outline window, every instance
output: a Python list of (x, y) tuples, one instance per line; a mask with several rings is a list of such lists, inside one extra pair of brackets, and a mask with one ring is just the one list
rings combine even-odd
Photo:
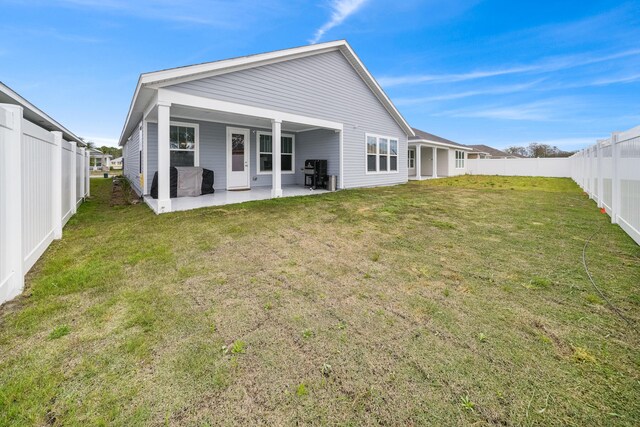
[(416, 152), (415, 154), (415, 149), (410, 149), (408, 152), (408, 168), (410, 169), (414, 169), (415, 167), (415, 158)]
[(465, 167), (465, 152), (456, 150), (455, 153), (455, 168), (457, 169), (461, 169)]
[[(257, 132), (257, 142), (258, 146), (257, 153), (257, 174), (271, 174), (273, 169), (273, 159), (272, 134), (265, 132)], [(295, 173), (295, 139), (294, 135), (283, 134), (281, 137), (281, 173)]]
[(367, 164), (366, 169), (367, 173), (381, 173), (398, 172), (398, 139), (388, 137), (372, 135), (366, 135), (366, 148)]
[(198, 125), (186, 123), (176, 123), (172, 122), (170, 126), (170, 167), (185, 166), (198, 166), (198, 161), (197, 151), (198, 147)]

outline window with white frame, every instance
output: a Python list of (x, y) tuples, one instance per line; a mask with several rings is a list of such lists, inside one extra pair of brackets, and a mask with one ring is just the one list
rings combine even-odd
[(189, 166), (198, 166), (198, 161), (197, 151), (198, 149), (198, 125), (196, 124), (171, 122), (170, 127), (170, 167)]
[(398, 171), (398, 138), (389, 137), (367, 134), (366, 137), (367, 173), (386, 173)]
[(463, 151), (456, 150), (455, 153), (455, 168), (457, 169), (461, 169), (465, 167), (465, 152)]
[(415, 149), (411, 149), (409, 150), (408, 151), (408, 168), (410, 169), (414, 169), (415, 167), (415, 156), (416, 154)]
[[(273, 157), (272, 134), (267, 132), (257, 132), (257, 174), (271, 174), (273, 169)], [(284, 134), (281, 137), (281, 173), (295, 173), (295, 139), (294, 135)]]

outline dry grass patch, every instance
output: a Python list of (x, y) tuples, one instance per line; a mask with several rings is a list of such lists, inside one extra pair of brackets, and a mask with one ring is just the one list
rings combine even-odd
[[(55, 242), (29, 275), (26, 295), (0, 309), (0, 425), (86, 425), (235, 425), (239, 424), (440, 425), (634, 425), (640, 414), (638, 335), (595, 298), (580, 264), (582, 244), (601, 222), (608, 221), (569, 179), (483, 177), (459, 177), (384, 188), (347, 191), (323, 195), (266, 201), (155, 216), (144, 206), (109, 206), (109, 181), (93, 181), (92, 198), (67, 225), (63, 241)], [(639, 323), (640, 248), (617, 227), (606, 225), (589, 250), (590, 269), (603, 289), (628, 317)]]

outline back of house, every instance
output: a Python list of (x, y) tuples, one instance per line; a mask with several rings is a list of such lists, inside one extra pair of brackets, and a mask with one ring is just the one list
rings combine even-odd
[[(346, 188), (399, 184), (408, 181), (407, 161), (408, 137), (413, 135), (413, 131), (356, 55), (346, 41), (336, 41), (145, 74), (141, 75), (120, 141), (123, 146), (124, 172), (140, 195), (155, 195), (145, 198), (157, 213), (172, 211), (172, 200), (178, 195), (176, 179), (181, 180), (186, 168), (198, 167), (212, 172), (214, 195), (206, 195), (213, 200), (224, 192), (238, 190), (270, 189), (272, 197), (282, 197), (291, 188), (311, 185), (310, 170), (337, 177), (337, 188)], [(321, 163), (306, 163), (317, 159)]]

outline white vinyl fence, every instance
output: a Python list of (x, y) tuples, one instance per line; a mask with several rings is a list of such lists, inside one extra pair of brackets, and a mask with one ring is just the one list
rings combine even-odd
[(610, 138), (604, 140), (600, 140), (594, 145), (582, 150), (569, 158), (571, 162), (572, 177), (576, 183), (610, 215), (612, 222), (619, 225), (640, 245), (640, 126), (624, 132), (614, 132)]
[(467, 171), (469, 174), (480, 175), (522, 176), (557, 177), (571, 177), (571, 161), (567, 158), (520, 158), (516, 159), (467, 159)]
[(52, 241), (62, 237), (62, 227), (76, 211), (77, 207), (89, 193), (88, 152), (83, 148), (77, 148), (75, 142), (65, 141), (61, 132), (50, 132), (23, 118), (22, 107), (8, 104), (0, 104), (0, 303), (10, 300), (22, 292), (24, 285), (24, 276), (43, 253)]

